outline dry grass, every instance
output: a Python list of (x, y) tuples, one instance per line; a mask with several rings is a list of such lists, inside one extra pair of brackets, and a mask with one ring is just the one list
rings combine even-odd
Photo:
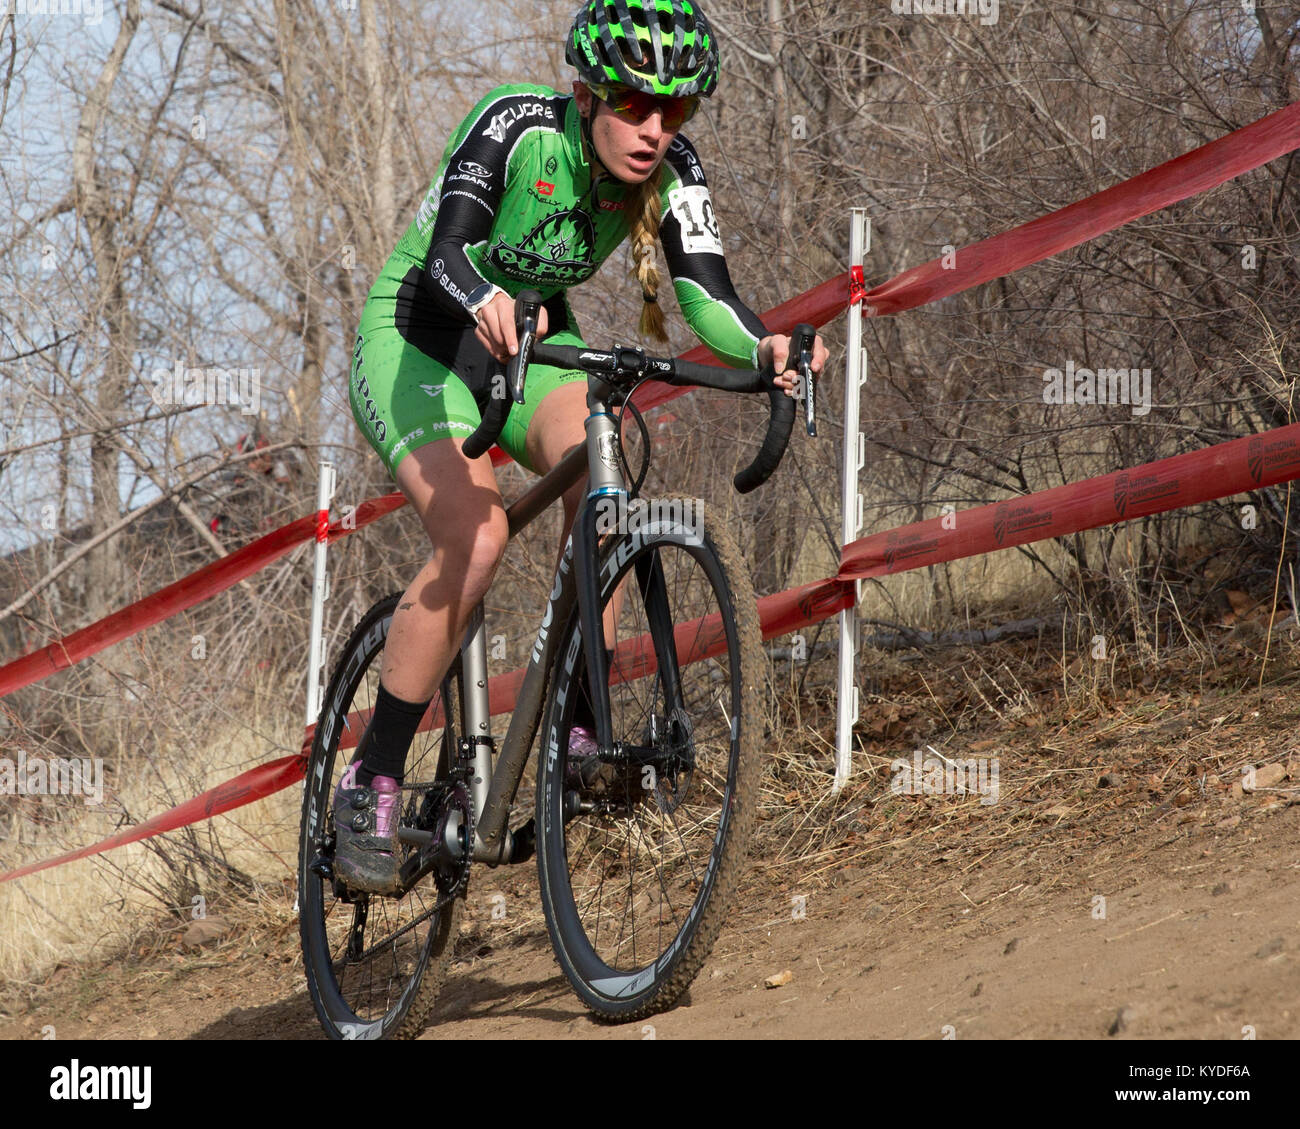
[[(294, 873), (301, 789), (296, 786), (188, 829), (52, 868), (0, 885), (0, 977), (11, 985), (38, 984), (59, 964), (110, 959), (143, 946), (146, 952), (189, 923), (198, 897), (203, 897), (207, 914), (224, 913), (240, 903), (240, 913), (264, 900), (285, 901), (282, 879)], [(251, 680), (254, 704), (242, 724), (235, 718), (205, 736), (195, 733), (190, 746), (159, 757), (124, 747), (110, 769), (103, 806), (87, 806), (80, 797), (19, 797), (5, 801), (7, 831), (0, 854), (0, 868), (9, 869), (97, 842), (301, 744), (300, 719), (283, 709), (282, 682), (264, 674)], [(279, 748), (267, 748), (268, 734)], [(284, 909), (293, 908), (291, 891)]]
[[(776, 737), (765, 778), (754, 877), (790, 890), (792, 873), (802, 891), (836, 885), (846, 870), (870, 868), (875, 882), (886, 882), (894, 866), (929, 867), (978, 899), (978, 871), (993, 857), (1003, 874), (1080, 837), (1121, 837), (1142, 821), (1184, 822), (1216, 818), (1219, 807), (1240, 798), (1243, 769), (1277, 762), (1288, 769), (1289, 780), (1244, 799), (1262, 810), (1300, 801), (1300, 738), (1293, 737), (1295, 685), (1300, 684), (1300, 636), (1294, 626), (1273, 630), (1270, 661), (1263, 665), (1268, 632), (1252, 621), (1231, 630), (1184, 626), (1188, 641), (1152, 656), (1136, 644), (1113, 648), (1105, 662), (1062, 661), (1060, 645), (1019, 642), (945, 652), (861, 655), (877, 693), (863, 696), (862, 719), (855, 730), (853, 775), (840, 795), (832, 797), (829, 786), (834, 754), (834, 653), (807, 665), (779, 664), (772, 700)], [(998, 802), (984, 805), (976, 795), (906, 795), (891, 790), (892, 764), (928, 747), (952, 759), (997, 757), (1000, 765)], [(1056, 881), (1052, 865), (1036, 865), (1026, 880), (1049, 887)]]

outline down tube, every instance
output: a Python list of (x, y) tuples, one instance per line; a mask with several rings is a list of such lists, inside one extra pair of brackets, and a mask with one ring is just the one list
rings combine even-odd
[(568, 622), (576, 602), (573, 566), (573, 538), (571, 534), (567, 542), (539, 630), (494, 771), (487, 799), (479, 816), (477, 837), (489, 848), (495, 847), (501, 838), (540, 724), (544, 698), (563, 626)]

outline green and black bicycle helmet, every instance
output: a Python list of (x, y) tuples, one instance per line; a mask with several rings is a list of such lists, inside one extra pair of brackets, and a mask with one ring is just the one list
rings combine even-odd
[(581, 81), (589, 85), (621, 85), (656, 96), (683, 97), (694, 94), (710, 96), (716, 86), (718, 71), (718, 49), (710, 26), (694, 0), (590, 0), (576, 15), (566, 45), (566, 60), (577, 68)]

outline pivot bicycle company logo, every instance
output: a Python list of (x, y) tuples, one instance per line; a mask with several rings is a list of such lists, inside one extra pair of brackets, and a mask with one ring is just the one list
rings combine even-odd
[(489, 253), (489, 260), (496, 268), (513, 278), (528, 281), (576, 283), (587, 280), (595, 271), (592, 259), (595, 243), (594, 229), (590, 218), (579, 207), (554, 213), (540, 222), (514, 247), (499, 238)]
[(16, 761), (8, 757), (0, 757), (0, 796), (81, 795), (87, 805), (101, 805), (104, 798), (104, 766), (101, 758), (55, 758), (27, 757), (25, 751), (19, 750)]

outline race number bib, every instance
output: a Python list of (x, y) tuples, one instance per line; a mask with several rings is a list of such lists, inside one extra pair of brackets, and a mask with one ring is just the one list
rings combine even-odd
[(671, 209), (679, 221), (683, 248), (687, 254), (706, 253), (720, 255), (724, 254), (718, 226), (707, 187), (701, 185), (676, 187), (670, 190), (668, 196)]

